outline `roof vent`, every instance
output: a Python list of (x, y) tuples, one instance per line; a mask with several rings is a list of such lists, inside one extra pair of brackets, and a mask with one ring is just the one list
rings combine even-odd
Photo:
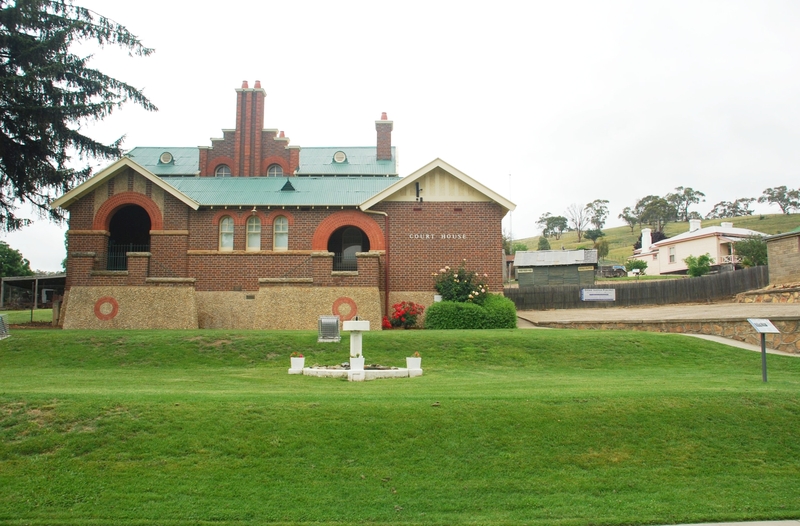
[(174, 159), (172, 154), (168, 152), (165, 152), (160, 155), (159, 160), (159, 164), (168, 164), (172, 163)]
[(333, 159), (335, 163), (343, 163), (347, 161), (347, 157), (345, 153), (342, 151), (336, 151), (338, 152), (334, 153)]
[(287, 180), (283, 187), (282, 186), (281, 191), (296, 191), (296, 190), (289, 180)]

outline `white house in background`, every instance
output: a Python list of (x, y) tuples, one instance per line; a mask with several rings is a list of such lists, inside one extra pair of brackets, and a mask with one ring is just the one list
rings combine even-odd
[(689, 256), (697, 257), (708, 253), (712, 259), (712, 270), (718, 269), (728, 265), (734, 265), (740, 261), (735, 251), (735, 242), (754, 236), (764, 237), (768, 234), (744, 228), (735, 228), (731, 222), (723, 222), (718, 226), (701, 228), (701, 221), (697, 219), (689, 220), (689, 231), (683, 233), (656, 243), (652, 243), (651, 232), (649, 228), (642, 229), (642, 248), (634, 251), (634, 255), (628, 258), (645, 261), (648, 265), (646, 271), (647, 275), (674, 274), (683, 274), (687, 272), (687, 267), (683, 260)]

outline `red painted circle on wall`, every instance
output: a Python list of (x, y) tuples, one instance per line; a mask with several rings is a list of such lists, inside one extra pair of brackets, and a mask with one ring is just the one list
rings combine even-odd
[(107, 321), (113, 319), (118, 314), (119, 308), (118, 302), (112, 297), (107, 297), (109, 296), (98, 299), (94, 306), (94, 312), (96, 317), (102, 321)]
[[(347, 321), (353, 318), (357, 313), (357, 307), (355, 301), (348, 297), (340, 297), (334, 301), (332, 309), (332, 313), (335, 315), (339, 315), (342, 321)], [(340, 307), (344, 304), (350, 306), (349, 313), (345, 314), (340, 314)]]

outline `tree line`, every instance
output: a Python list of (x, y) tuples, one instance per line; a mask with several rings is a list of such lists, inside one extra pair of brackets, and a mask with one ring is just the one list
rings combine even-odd
[[(668, 222), (685, 222), (691, 219), (704, 219), (702, 215), (689, 208), (704, 201), (705, 194), (701, 191), (688, 187), (678, 186), (674, 191), (663, 196), (649, 195), (637, 200), (634, 206), (625, 207), (618, 216), (628, 225), (633, 233), (636, 226), (642, 227), (646, 225), (652, 228), (654, 234), (661, 233)], [(568, 207), (563, 215), (554, 215), (549, 212), (542, 214), (536, 223), (542, 231), (542, 238), (560, 239), (564, 232), (573, 231), (577, 234), (578, 242), (585, 238), (595, 242), (604, 235), (602, 230), (609, 215), (608, 200), (597, 199), (583, 206), (574, 203)], [(790, 189), (786, 185), (765, 189), (758, 198), (739, 198), (732, 201), (721, 201), (715, 204), (705, 219), (731, 218), (750, 215), (754, 213), (751, 207), (755, 202), (777, 205), (785, 215), (800, 210), (800, 189)]]

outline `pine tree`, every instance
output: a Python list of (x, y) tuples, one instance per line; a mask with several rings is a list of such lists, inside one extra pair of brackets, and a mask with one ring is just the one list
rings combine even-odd
[(101, 47), (111, 45), (127, 50), (129, 55), (146, 56), (153, 52), (123, 26), (96, 13), (66, 1), (44, 0), (0, 0), (0, 227), (14, 231), (30, 222), (15, 216), (17, 204), (28, 201), (39, 211), (55, 220), (62, 219), (61, 211), (49, 209), (49, 203), (56, 194), (64, 193), (91, 175), (91, 168), (74, 169), (69, 162), (76, 154), (81, 159), (92, 157), (111, 159), (121, 156), (122, 137), (110, 144), (100, 143), (83, 134), (80, 126), (88, 121), (104, 119), (128, 100), (152, 112), (158, 109), (139, 90), (88, 66), (90, 57), (80, 57), (71, 52), (73, 44), (92, 41)]

